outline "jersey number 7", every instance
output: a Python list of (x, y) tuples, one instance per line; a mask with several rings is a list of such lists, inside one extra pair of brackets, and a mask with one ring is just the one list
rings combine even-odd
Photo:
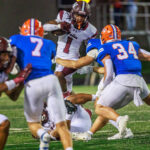
[(36, 45), (33, 51), (32, 52), (32, 56), (40, 57), (41, 55), (41, 49), (43, 45), (43, 40), (39, 38), (31, 37), (30, 38), (31, 43), (36, 43)]

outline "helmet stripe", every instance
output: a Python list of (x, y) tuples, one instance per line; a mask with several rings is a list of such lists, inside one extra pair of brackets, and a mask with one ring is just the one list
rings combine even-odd
[(116, 39), (117, 39), (117, 30), (115, 26), (111, 24), (111, 26), (113, 30), (113, 38)]
[(83, 1), (82, 10), (83, 13), (85, 10), (84, 11), (85, 7), (85, 3), (87, 2)]
[(34, 35), (35, 27), (35, 19), (31, 19), (30, 24), (31, 22), (30, 29), (30, 35)]

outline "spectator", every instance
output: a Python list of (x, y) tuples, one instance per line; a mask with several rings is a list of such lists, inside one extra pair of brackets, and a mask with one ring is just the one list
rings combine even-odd
[(137, 0), (125, 0), (130, 3), (129, 4), (128, 6), (127, 4), (126, 11), (128, 14), (126, 18), (127, 26), (127, 30), (134, 30), (136, 26), (136, 17), (138, 10), (138, 8), (135, 2)]
[[(120, 26), (121, 17), (119, 15), (118, 17), (118, 14), (122, 12), (122, 7), (121, 0), (112, 0), (108, 1), (111, 2), (113, 6), (114, 19), (114, 23), (115, 25)], [(116, 14), (117, 14), (117, 15), (116, 15)]]

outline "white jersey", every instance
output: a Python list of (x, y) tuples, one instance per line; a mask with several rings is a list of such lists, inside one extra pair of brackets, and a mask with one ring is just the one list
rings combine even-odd
[(0, 72), (0, 83), (6, 82), (5, 81), (8, 79), (8, 75), (4, 72)]
[[(0, 83), (1, 83), (5, 82), (8, 78), (8, 75), (3, 72), (1, 72), (0, 75)], [(0, 115), (0, 124), (4, 122), (6, 120), (7, 120), (9, 119), (5, 116), (1, 114)]]
[[(57, 52), (56, 57), (59, 58), (74, 60), (78, 59), (80, 55), (79, 53), (79, 49), (81, 45), (82, 42), (89, 39), (94, 38), (96, 37), (97, 33), (97, 29), (90, 23), (88, 23), (84, 29), (80, 30), (76, 29), (72, 23), (71, 26), (70, 33), (66, 34), (63, 35), (58, 37), (58, 41), (57, 44), (58, 44), (57, 48)], [(65, 11), (60, 11), (58, 14), (56, 21), (59, 22), (66, 22), (71, 23), (71, 14), (69, 12)]]
[[(75, 105), (77, 106), (77, 110), (74, 114), (71, 120), (70, 131), (73, 132), (84, 132), (88, 131), (91, 127), (92, 123), (90, 116), (86, 110), (80, 105)], [(51, 114), (50, 114), (48, 122), (43, 125), (44, 129), (48, 131), (50, 130), (51, 131), (55, 129), (54, 118), (55, 117)]]

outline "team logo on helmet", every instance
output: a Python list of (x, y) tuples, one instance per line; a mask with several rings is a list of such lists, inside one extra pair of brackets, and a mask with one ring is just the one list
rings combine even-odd
[(121, 40), (121, 32), (119, 28), (120, 27), (118, 27), (115, 25), (109, 24), (111, 25), (106, 25), (102, 30), (101, 35), (100, 39), (101, 37), (101, 43), (103, 44), (107, 42), (112, 41)]
[(44, 33), (44, 30), (42, 24), (39, 20), (32, 18), (30, 19), (29, 19), (26, 21), (24, 23), (20, 29), (20, 33), (23, 35), (34, 35), (38, 36), (43, 37)]

